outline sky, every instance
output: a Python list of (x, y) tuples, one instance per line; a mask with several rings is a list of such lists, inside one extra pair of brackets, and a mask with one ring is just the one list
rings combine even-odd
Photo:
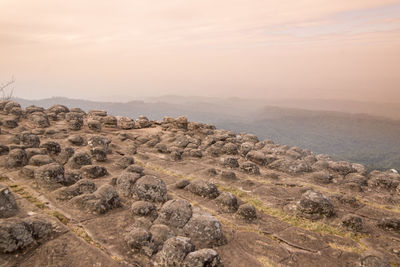
[(88, 0), (82, 1), (34, 0), (0, 0), (0, 83), (5, 82), (14, 76), (16, 81), (13, 86), (15, 96), (32, 99), (59, 96), (97, 100), (127, 101), (138, 98), (173, 94), (191, 96), (236, 97), (264, 99), (277, 98), (293, 98), (340, 99), (383, 102), (400, 102), (400, 0), (246, 0), (148, 0), (144, 1), (128, 0)]

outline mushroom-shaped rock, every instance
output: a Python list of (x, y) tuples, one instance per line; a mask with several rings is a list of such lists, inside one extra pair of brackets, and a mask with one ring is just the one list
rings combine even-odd
[(14, 197), (11, 191), (7, 188), (2, 188), (0, 185), (0, 218), (7, 218), (13, 216), (17, 213), (18, 209), (18, 207)]
[(107, 150), (103, 147), (95, 147), (91, 149), (90, 152), (92, 156), (92, 158), (98, 162), (105, 162), (107, 158)]
[(126, 197), (131, 196), (135, 193), (135, 185), (136, 181), (142, 176), (140, 174), (131, 172), (124, 172), (117, 177), (116, 184), (118, 190), (122, 195)]
[(329, 199), (322, 194), (318, 192), (311, 190), (307, 190), (302, 196), (300, 200), (297, 204), (297, 208), (300, 214), (311, 219), (319, 219), (323, 217), (329, 217), (334, 215), (334, 208)]
[(257, 219), (257, 213), (255, 208), (252, 204), (246, 203), (247, 204), (240, 205), (237, 211), (237, 216), (247, 221), (252, 221), (256, 219)]
[(223, 234), (221, 225), (218, 220), (214, 217), (210, 215), (206, 214), (193, 214), (190, 220), (186, 224), (183, 229), (186, 236), (190, 237), (192, 241), (197, 247), (201, 248), (218, 246), (222, 245), (226, 243), (226, 239)]
[(88, 119), (87, 124), (89, 129), (95, 132), (100, 132), (102, 128), (101, 123), (100, 121), (92, 119)]
[(126, 130), (132, 129), (135, 128), (135, 122), (131, 118), (125, 117), (119, 117), (118, 120), (117, 124), (119, 128)]
[(206, 249), (202, 249), (189, 253), (186, 257), (183, 263), (183, 267), (223, 267), (223, 265), (221, 261), (221, 259), (216, 251), (212, 249), (204, 248)]
[(179, 236), (177, 237), (173, 237), (167, 240), (164, 244), (161, 250), (157, 253), (156, 258), (156, 262), (161, 266), (181, 266), (186, 256), (191, 252), (195, 250), (195, 246), (191, 242), (190, 238)]
[(237, 211), (238, 207), (238, 202), (236, 196), (229, 192), (222, 192), (216, 199), (216, 201), (219, 207), (222, 212), (232, 213)]
[(165, 183), (160, 179), (155, 176), (149, 175), (145, 175), (138, 180), (135, 185), (135, 192), (138, 198), (142, 200), (146, 200), (156, 202), (165, 202), (167, 198), (167, 189)]
[(192, 182), (187, 186), (184, 188), (195, 194), (200, 196), (205, 197), (212, 199), (218, 197), (219, 193), (219, 192), (215, 184), (210, 182), (199, 179)]
[(187, 222), (188, 222), (192, 215), (192, 210), (191, 205), (188, 201), (180, 199), (175, 199), (166, 202), (162, 207), (159, 213), (159, 217), (157, 219), (157, 223), (164, 224), (176, 228), (180, 228), (184, 227)]
[(108, 175), (108, 172), (106, 168), (102, 166), (92, 165), (86, 165), (81, 167), (81, 172), (84, 178), (99, 178)]

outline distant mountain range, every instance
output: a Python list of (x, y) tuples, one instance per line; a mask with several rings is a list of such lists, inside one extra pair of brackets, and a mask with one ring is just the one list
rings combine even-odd
[(143, 114), (152, 119), (160, 119), (164, 116), (187, 116), (189, 120), (210, 123), (222, 128), (238, 132), (248, 132), (256, 134), (260, 139), (271, 139), (277, 143), (311, 149), (316, 153), (323, 153), (331, 155), (335, 160), (345, 160), (364, 164), (371, 169), (387, 169), (391, 168), (400, 169), (400, 104), (392, 103), (387, 104), (334, 100), (257, 100), (233, 98), (224, 99), (201, 97), (164, 96), (156, 98), (150, 98), (123, 103), (107, 102), (101, 102), (64, 98), (53, 98), (38, 100), (15, 99), (24, 106), (33, 105), (48, 107), (54, 104), (61, 104), (71, 107), (79, 107), (87, 111), (91, 109), (98, 109), (107, 110), (110, 114), (133, 117), (137, 117)]

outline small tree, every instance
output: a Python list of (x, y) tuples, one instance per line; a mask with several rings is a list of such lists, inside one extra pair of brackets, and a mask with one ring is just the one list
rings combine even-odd
[(4, 83), (0, 85), (0, 99), (3, 100), (7, 100), (11, 99), (11, 98), (13, 94), (13, 90), (12, 86), (15, 82), (15, 79), (13, 75), (11, 79), (11, 80)]

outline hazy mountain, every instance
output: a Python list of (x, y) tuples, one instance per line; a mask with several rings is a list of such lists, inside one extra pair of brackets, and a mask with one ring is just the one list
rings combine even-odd
[[(123, 103), (89, 101), (64, 98), (54, 98), (39, 100), (32, 100), (16, 99), (24, 106), (34, 104), (40, 106), (48, 107), (56, 103), (74, 107), (79, 107), (87, 111), (91, 109), (103, 109), (114, 115), (130, 116), (134, 118), (142, 114), (152, 119), (160, 120), (164, 116), (186, 116), (192, 121), (211, 123), (218, 127), (238, 132), (248, 132), (256, 134), (260, 139), (271, 139), (277, 143), (310, 149), (315, 152), (329, 154), (338, 160), (345, 160), (363, 163), (370, 168), (381, 169), (393, 168), (400, 169), (400, 120), (392, 119), (399, 110), (395, 105), (389, 105), (385, 108), (380, 104), (375, 104), (375, 114), (381, 116), (390, 109), (395, 110), (390, 118), (361, 114), (366, 109), (367, 103), (359, 103), (352, 101), (345, 102), (312, 100), (299, 103), (305, 107), (314, 107), (305, 109), (272, 106), (263, 100), (254, 100), (233, 98), (225, 99), (198, 97), (165, 96), (161, 97)], [(339, 109), (341, 103), (344, 112), (315, 110), (321, 108), (326, 104), (331, 109)], [(286, 106), (297, 104), (288, 100)], [(383, 110), (379, 113), (379, 107)]]

